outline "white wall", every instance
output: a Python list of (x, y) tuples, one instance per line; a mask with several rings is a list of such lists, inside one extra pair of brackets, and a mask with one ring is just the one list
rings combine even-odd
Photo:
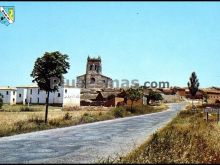
[[(31, 104), (33, 103), (34, 104), (41, 103), (45, 103), (44, 93), (43, 95), (42, 91), (40, 91), (38, 87), (33, 87), (31, 88), (27, 88), (27, 102)], [(39, 94), (38, 92), (39, 90)]]
[(60, 87), (57, 92), (51, 92), (49, 98), (49, 103), (52, 104), (62, 104), (63, 102), (63, 89), (64, 88)]
[(64, 88), (63, 91), (64, 92), (63, 95), (64, 95), (63, 98), (63, 107), (69, 107), (80, 106), (80, 88)]
[(16, 99), (16, 103), (21, 104), (25, 104), (25, 101), (27, 97), (27, 89), (21, 88), (17, 88), (17, 94)]
[[(12, 105), (15, 104), (16, 104), (16, 91), (14, 90), (9, 90), (11, 89), (7, 90), (0, 90), (0, 92), (3, 96), (3, 97), (2, 100), (3, 98), (3, 103)], [(8, 91), (8, 95), (7, 93)]]
[[(64, 104), (64, 106), (80, 106), (80, 90), (79, 88), (65, 87), (66, 88), (60, 87), (57, 92), (51, 92), (49, 98), (49, 103), (52, 104)], [(45, 91), (39, 90), (39, 88), (37, 87), (31, 87), (25, 88), (26, 87), (21, 87), (19, 88), (18, 89), (18, 94), (17, 99), (18, 97), (17, 103), (21, 103), (27, 99), (27, 103), (38, 104), (45, 104), (46, 102), (46, 98), (47, 96)], [(22, 96), (20, 99), (19, 94), (23, 95)]]

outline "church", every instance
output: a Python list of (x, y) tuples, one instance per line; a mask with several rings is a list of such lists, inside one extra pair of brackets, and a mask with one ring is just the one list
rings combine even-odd
[(100, 57), (96, 58), (90, 58), (88, 55), (86, 69), (86, 74), (82, 75), (77, 77), (77, 87), (80, 88), (111, 88), (113, 87), (113, 83), (112, 79), (106, 76), (102, 75), (102, 66), (101, 59)]

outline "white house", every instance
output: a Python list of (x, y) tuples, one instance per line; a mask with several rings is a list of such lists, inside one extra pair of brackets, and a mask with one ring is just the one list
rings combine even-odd
[[(63, 87), (61, 86), (58, 90), (57, 92), (51, 92), (50, 95), (49, 100), (49, 104), (58, 104), (64, 106), (80, 106), (80, 88), (77, 88), (69, 86), (65, 86)], [(46, 102), (46, 98), (47, 96), (45, 91), (40, 90), (38, 86), (34, 84), (35, 85), (23, 86), (18, 86), (17, 89), (17, 103), (28, 104), (45, 104)]]
[(11, 87), (7, 86), (8, 87), (0, 87), (0, 92), (1, 96), (0, 96), (3, 100), (3, 103), (9, 104), (11, 105), (16, 104), (16, 88)]

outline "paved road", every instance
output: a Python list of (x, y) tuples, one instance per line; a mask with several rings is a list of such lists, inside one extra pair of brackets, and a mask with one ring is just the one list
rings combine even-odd
[(141, 143), (154, 132), (172, 119), (186, 104), (180, 103), (182, 104), (170, 104), (169, 110), (157, 113), (133, 117), (125, 118), (82, 125), (63, 128), (49, 130), (6, 137), (0, 138), (0, 163), (92, 163), (97, 159), (109, 156), (109, 155), (114, 156), (118, 153), (126, 153)]

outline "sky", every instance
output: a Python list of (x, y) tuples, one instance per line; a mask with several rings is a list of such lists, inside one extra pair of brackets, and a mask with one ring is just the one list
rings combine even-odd
[(78, 76), (84, 74), (86, 70), (86, 61), (88, 56), (93, 57), (101, 56), (102, 60), (102, 71), (104, 75), (120, 81), (124, 79), (130, 80), (137, 79), (141, 85), (146, 81), (168, 81), (171, 86), (186, 86), (192, 72), (195, 71), (198, 77), (201, 87), (220, 86), (220, 7), (220, 2), (0, 2), (0, 6), (15, 6), (15, 22), (7, 26), (0, 24), (0, 59), (1, 63), (0, 68), (0, 86), (10, 86), (27, 85), (32, 83), (32, 79), (30, 75), (34, 65), (35, 60), (46, 52), (58, 51), (69, 56), (70, 67), (69, 72), (65, 75), (65, 79), (73, 80)]

